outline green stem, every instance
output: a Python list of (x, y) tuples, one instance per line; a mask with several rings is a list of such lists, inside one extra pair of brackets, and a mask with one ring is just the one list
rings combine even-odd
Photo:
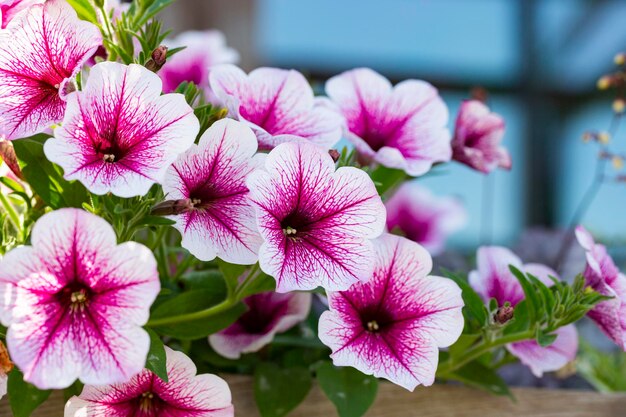
[(444, 376), (460, 368), (470, 362), (476, 359), (495, 348), (511, 343), (513, 343), (534, 338), (535, 332), (531, 330), (527, 330), (527, 331), (516, 333), (501, 337), (492, 341), (482, 341), (484, 342), (468, 350), (460, 357), (456, 359), (452, 358), (440, 364), (437, 370), (437, 376)]
[(249, 273), (242, 283), (238, 287), (234, 292), (234, 298), (238, 300), (241, 298), (241, 294), (243, 294), (244, 290), (251, 284), (258, 275), (260, 268), (259, 264), (257, 262), (251, 269)]
[(4, 194), (5, 193), (0, 192), (0, 202), (7, 212), (9, 217), (17, 232), (21, 237), (22, 231), (20, 225), (20, 221), (18, 213), (15, 210), (13, 206), (8, 199)]
[(147, 324), (148, 327), (154, 327), (167, 325), (180, 324), (180, 323), (192, 321), (200, 319), (205, 319), (223, 312), (231, 308), (238, 301), (231, 297), (218, 304), (206, 309), (191, 313), (181, 315), (150, 320)]

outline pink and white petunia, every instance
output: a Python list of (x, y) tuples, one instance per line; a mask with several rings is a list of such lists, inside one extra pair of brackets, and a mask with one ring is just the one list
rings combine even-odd
[(245, 182), (247, 176), (252, 170), (260, 165), (262, 154), (254, 158), (257, 148), (257, 141), (252, 129), (241, 123), (228, 118), (216, 122), (203, 134), (198, 145), (194, 145), (182, 155), (168, 169), (162, 186), (167, 200), (183, 200), (187, 202), (187, 208), (179, 213), (169, 217), (177, 222), (175, 226), (182, 234), (182, 245), (200, 260), (209, 261), (217, 256), (230, 263), (241, 264), (251, 264), (256, 263), (262, 239), (258, 232), (256, 224), (255, 209), (248, 197), (249, 192)]
[(192, 82), (206, 92), (209, 99), (215, 99), (209, 88), (209, 72), (211, 67), (220, 64), (233, 64), (240, 60), (237, 51), (227, 46), (224, 34), (216, 30), (206, 31), (187, 31), (170, 40), (165, 41), (169, 48), (185, 47), (185, 49), (168, 58), (166, 63), (159, 71), (159, 75), (163, 81), (163, 92), (173, 92), (183, 82)]
[(369, 281), (356, 283), (347, 291), (328, 293), (330, 311), (323, 312), (319, 324), (319, 337), (332, 351), (331, 357), (336, 366), (352, 366), (366, 374), (387, 379), (411, 391), (418, 385), (430, 385), (434, 382), (439, 352), (438, 348), (451, 346), (461, 334), (464, 324), (462, 312), (463, 302), (460, 289), (452, 280), (428, 275), (432, 267), (432, 260), (427, 251), (418, 244), (402, 237), (386, 234), (375, 241), (376, 253), (372, 260), (375, 266), (374, 275)]
[(264, 240), (259, 253), (259, 262), (262, 270), (276, 279), (278, 292), (313, 289), (320, 286), (333, 291), (346, 289), (356, 282), (368, 280), (373, 270), (371, 259), (374, 253), (371, 239), (375, 239), (383, 232), (385, 224), (385, 208), (372, 181), (365, 172), (353, 167), (343, 167), (336, 170), (333, 158), (321, 147), (308, 143), (284, 143), (273, 149), (266, 158), (264, 169), (258, 169), (249, 176), (247, 182), (251, 198), (257, 207), (257, 224)]
[(171, 94), (161, 95), (161, 79), (143, 66), (132, 64), (128, 66), (112, 62), (104, 62), (93, 67), (84, 90), (68, 96), (68, 106), (62, 126), (54, 130), (55, 138), (47, 141), (44, 148), (46, 156), (65, 170), (64, 177), (69, 180), (78, 180), (92, 192), (100, 195), (110, 192), (121, 197), (143, 196), (154, 183), (162, 182), (167, 168), (182, 153), (192, 145), (199, 130), (199, 123), (192, 109), (181, 94)]
[(303, 292), (296, 292), (285, 294), (281, 294), (273, 292), (268, 292), (249, 296), (243, 301), (249, 309), (232, 326), (208, 337), (210, 344), (215, 351), (226, 358), (237, 359), (244, 353), (256, 352), (271, 342), (276, 334), (284, 332), (306, 319), (310, 310), (312, 294)]
[(5, 29), (11, 21), (18, 15), (29, 8), (31, 6), (37, 4), (42, 4), (46, 0), (0, 0), (0, 29)]
[(101, 218), (79, 209), (61, 209), (42, 216), (34, 226), (31, 239), (32, 245), (19, 247), (7, 253), (0, 263), (0, 317), (4, 325), (8, 327), (7, 342), (11, 358), (24, 374), (24, 379), (41, 389), (60, 389), (68, 387), (77, 379), (87, 384), (98, 385), (123, 382), (142, 370), (151, 342), (146, 331), (141, 328), (148, 320), (150, 307), (160, 290), (156, 261), (151, 251), (143, 245), (133, 242), (116, 245), (116, 236), (111, 226)]
[(467, 213), (463, 205), (458, 199), (450, 197), (436, 197), (431, 191), (412, 180), (401, 185), (391, 198), (386, 202), (388, 230), (393, 232), (397, 231), (404, 236), (424, 246), (433, 256), (439, 254), (443, 251), (447, 237), (462, 228), (467, 223)]
[(596, 305), (587, 315), (599, 326), (602, 331), (622, 349), (626, 351), (626, 276), (620, 272), (604, 245), (597, 244), (590, 233), (583, 226), (578, 226), (575, 231), (579, 243), (586, 252), (587, 265), (583, 274), (587, 285), (599, 293), (612, 298)]
[(488, 107), (478, 100), (466, 100), (462, 104), (457, 117), (454, 136), (452, 143), (453, 159), (481, 172), (486, 174), (497, 168), (510, 169), (512, 164), (511, 157), (506, 149), (500, 145), (505, 132), (505, 123), (501, 116), (495, 113), (491, 113)]
[(448, 109), (435, 88), (426, 82), (417, 80), (406, 80), (394, 86), (383, 76), (370, 69), (362, 68), (345, 72), (328, 80), (326, 84), (326, 93), (337, 105), (347, 122), (347, 137), (355, 146), (363, 163), (373, 162), (392, 168), (401, 169), (411, 176), (424, 175), (434, 163), (447, 161), (451, 159), (450, 133), (446, 126), (448, 121)]
[(175, 351), (166, 346), (166, 363), (168, 382), (165, 382), (149, 370), (144, 370), (125, 383), (101, 386), (85, 386), (81, 394), (70, 399), (66, 405), (64, 417), (234, 417), (234, 409), (228, 384), (218, 376), (210, 374), (196, 375), (197, 369), (191, 359), (181, 352)]
[(65, 100), (68, 93), (73, 90), (72, 80), (84, 64), (94, 53), (102, 41), (99, 29), (91, 23), (79, 20), (75, 11), (65, 0), (50, 0), (42, 4), (36, 4), (19, 14), (11, 21), (6, 30), (0, 31), (0, 118), (3, 122), (7, 137), (13, 139), (29, 136), (41, 132), (62, 120), (66, 106)]
[(257, 136), (260, 148), (271, 149), (281, 143), (303, 141), (309, 141), (328, 149), (340, 140), (342, 132), (342, 117), (330, 109), (326, 99), (314, 97), (313, 90), (302, 74), (294, 70), (286, 70), (274, 68), (259, 68), (247, 75), (235, 65), (220, 65), (212, 68), (209, 76), (211, 89), (219, 100), (225, 104), (229, 111), (230, 116), (247, 124), (252, 128)]
[[(508, 301), (513, 307), (525, 298), (522, 286), (510, 270), (508, 266), (512, 266), (525, 273), (531, 274), (549, 286), (555, 284), (550, 277), (558, 278), (557, 273), (547, 266), (539, 264), (522, 264), (521, 260), (508, 249), (501, 247), (480, 247), (477, 254), (477, 270), (470, 272), (469, 279), (470, 284), (487, 304), (493, 297), (501, 308)], [(554, 332), (557, 336), (555, 340), (550, 346), (544, 347), (540, 346), (536, 340), (528, 340), (507, 345), (506, 348), (524, 364), (530, 368), (534, 375), (541, 377), (543, 373), (558, 370), (571, 361), (575, 359), (578, 347), (578, 339), (576, 327), (572, 324), (558, 329)]]

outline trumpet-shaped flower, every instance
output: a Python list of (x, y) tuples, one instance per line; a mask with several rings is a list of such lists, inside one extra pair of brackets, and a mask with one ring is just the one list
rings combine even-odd
[(600, 303), (587, 314), (599, 326), (602, 331), (622, 349), (626, 351), (626, 276), (619, 271), (604, 245), (597, 244), (589, 232), (580, 225), (576, 230), (576, 235), (579, 243), (586, 252), (586, 268), (583, 274), (587, 285), (599, 293), (613, 298)]
[(303, 75), (296, 71), (273, 68), (259, 68), (247, 75), (235, 65), (221, 65), (212, 68), (209, 76), (211, 89), (219, 100), (225, 104), (229, 111), (230, 116), (247, 124), (254, 130), (262, 149), (271, 149), (283, 142), (309, 141), (328, 149), (341, 139), (341, 130), (342, 118), (328, 107), (326, 99), (315, 98), (312, 89)]
[(368, 281), (373, 269), (372, 259), (373, 249), (371, 240), (379, 236), (383, 232), (385, 220), (385, 209), (372, 181), (364, 171), (351, 167), (343, 167), (336, 170), (332, 158), (324, 149), (309, 143), (284, 143), (272, 150), (266, 159), (264, 169), (255, 170), (247, 180), (251, 198), (257, 206), (257, 222), (264, 241), (259, 252), (260, 269), (276, 279), (278, 292), (313, 289), (320, 286), (330, 290), (345, 290), (358, 281)]
[(447, 161), (451, 159), (450, 134), (446, 126), (448, 121), (448, 109), (434, 87), (424, 81), (406, 80), (393, 87), (385, 77), (369, 69), (362, 68), (345, 72), (328, 80), (326, 84), (326, 93), (336, 103), (347, 122), (347, 138), (354, 144), (362, 161), (367, 163), (372, 162), (392, 168), (402, 169), (412, 176), (424, 175), (431, 167), (433, 163)]
[(182, 233), (182, 245), (198, 258), (206, 261), (211, 260), (218, 256), (228, 262), (240, 264), (251, 264), (257, 261), (259, 247), (263, 241), (257, 230), (254, 206), (248, 197), (249, 193), (245, 183), (246, 176), (259, 164), (260, 156), (253, 158), (257, 149), (257, 140), (251, 129), (242, 123), (229, 119), (224, 119), (215, 123), (203, 134), (198, 145), (194, 145), (182, 155), (168, 168), (163, 185), (163, 189), (167, 199), (188, 201), (188, 208), (170, 217), (176, 221), (175, 227)]
[(504, 147), (500, 146), (505, 130), (505, 123), (501, 116), (490, 112), (488, 107), (480, 101), (474, 100), (468, 100), (462, 104), (457, 117), (455, 131), (452, 146), (454, 159), (484, 173), (488, 173), (497, 168), (510, 169), (512, 164), (510, 155)]
[(165, 347), (168, 382), (165, 382), (149, 370), (145, 370), (134, 376), (127, 382), (112, 385), (98, 386), (85, 386), (81, 394), (70, 399), (66, 405), (64, 417), (234, 417), (234, 410), (231, 400), (231, 393), (227, 383), (216, 375), (208, 374), (196, 375), (197, 370), (191, 359), (181, 352)]
[(161, 81), (158, 76), (142, 66), (132, 64), (128, 66), (111, 62), (94, 65), (84, 90), (68, 96), (68, 106), (62, 126), (55, 130), (55, 138), (47, 141), (44, 150), (48, 159), (60, 165), (65, 171), (64, 177), (69, 180), (79, 180), (94, 194), (112, 193), (121, 197), (141, 196), (145, 194), (153, 184), (162, 181), (167, 168), (178, 156), (192, 145), (199, 130), (199, 122), (181, 94), (161, 95)]
[(7, 342), (12, 359), (24, 373), (24, 379), (42, 389), (69, 387), (78, 377), (84, 383), (96, 385), (123, 382), (142, 369), (149, 349), (150, 341), (147, 332), (140, 327), (148, 321), (150, 306), (160, 290), (155, 258), (148, 248), (134, 242), (116, 245), (116, 237), (112, 227), (101, 218), (79, 209), (61, 209), (42, 216), (34, 226), (31, 239), (33, 246), (24, 246), (11, 250), (0, 262), (0, 317), (4, 325), (8, 327)]
[(432, 261), (425, 249), (418, 244), (402, 237), (386, 234), (375, 242), (376, 253), (372, 260), (375, 266), (373, 279), (355, 284), (347, 291), (328, 293), (330, 311), (323, 312), (319, 324), (319, 336), (322, 342), (331, 348), (333, 362), (338, 366), (352, 366), (364, 373), (387, 379), (409, 390), (413, 390), (419, 384), (430, 385), (434, 382), (438, 359), (438, 348), (451, 346), (461, 334), (464, 324), (462, 312), (463, 302), (460, 288), (451, 280), (439, 277), (427, 276), (432, 267)]
[(272, 341), (275, 335), (286, 331), (305, 319), (308, 315), (311, 304), (311, 294), (302, 292), (298, 293), (281, 294), (272, 292), (253, 295), (243, 300), (249, 309), (236, 322), (226, 329), (210, 336), (208, 340), (215, 351), (226, 358), (237, 359), (244, 353), (256, 352)]
[(390, 231), (398, 231), (406, 237), (422, 245), (434, 256), (444, 251), (446, 237), (462, 228), (467, 223), (467, 213), (461, 202), (457, 199), (449, 197), (436, 197), (426, 188), (413, 181), (404, 183), (386, 203), (387, 215), (387, 226)]
[[(508, 267), (513, 266), (522, 272), (532, 274), (547, 285), (553, 285), (553, 281), (549, 277), (558, 278), (556, 272), (542, 264), (529, 264), (523, 265), (520, 259), (508, 249), (501, 247), (480, 247), (477, 254), (477, 263), (478, 269), (469, 274), (469, 283), (487, 304), (493, 297), (501, 308), (507, 302), (514, 306), (524, 299), (524, 293), (521, 285)], [(529, 340), (506, 345), (507, 349), (531, 370), (539, 378), (543, 373), (560, 369), (575, 358), (578, 347), (577, 331), (574, 325), (569, 325), (555, 330), (556, 339), (550, 346), (542, 347), (534, 340)]]
[(207, 31), (190, 31), (182, 33), (175, 38), (165, 41), (169, 48), (185, 47), (185, 49), (168, 58), (166, 63), (158, 73), (163, 81), (163, 92), (173, 92), (183, 82), (192, 82), (208, 93), (209, 98), (213, 98), (209, 85), (209, 72), (211, 67), (220, 64), (233, 64), (239, 60), (239, 54), (233, 49), (227, 46), (225, 37), (220, 31), (214, 30)]
[[(6, 30), (0, 31), (0, 118), (3, 122), (7, 137), (11, 139), (24, 137), (39, 133), (62, 120), (66, 106), (65, 100), (68, 92), (72, 91), (71, 79), (79, 72), (81, 67), (94, 53), (102, 41), (99, 29), (93, 24), (79, 20), (73, 8), (65, 0), (51, 0), (41, 4), (36, 4), (19, 14), (11, 21)], [(22, 2), (16, 6), (21, 8)]]
[(0, 29), (5, 29), (8, 25), (17, 15), (30, 7), (30, 6), (43, 3), (46, 0), (0, 0)]

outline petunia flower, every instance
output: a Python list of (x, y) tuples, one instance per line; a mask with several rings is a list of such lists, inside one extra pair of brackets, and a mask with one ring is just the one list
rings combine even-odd
[(151, 340), (146, 331), (141, 328), (148, 320), (150, 307), (160, 290), (156, 261), (151, 251), (143, 245), (133, 242), (116, 245), (116, 237), (112, 227), (102, 219), (85, 211), (67, 208), (47, 213), (37, 221), (32, 231), (31, 246), (24, 246), (11, 250), (0, 262), (0, 317), (4, 325), (8, 327), (7, 344), (12, 359), (24, 374), (24, 379), (41, 389), (60, 389), (68, 387), (77, 379), (87, 384), (97, 385), (123, 382), (143, 369)]
[[(550, 277), (558, 278), (557, 273), (547, 266), (539, 264), (522, 264), (521, 260), (508, 249), (501, 247), (480, 247), (477, 254), (477, 270), (470, 272), (469, 279), (470, 284), (486, 303), (495, 298), (501, 308), (508, 301), (513, 307), (525, 298), (522, 286), (508, 267), (513, 266), (523, 272), (531, 274), (549, 286), (554, 284)], [(572, 324), (560, 328), (555, 331), (556, 339), (550, 346), (544, 347), (540, 346), (536, 340), (528, 340), (507, 345), (506, 348), (524, 364), (530, 368), (534, 375), (541, 377), (543, 373), (558, 370), (571, 361), (575, 359), (578, 347), (578, 339), (576, 327)]]
[(457, 117), (454, 136), (452, 143), (453, 159), (467, 165), (472, 168), (487, 174), (497, 168), (510, 169), (512, 164), (510, 156), (506, 148), (502, 147), (501, 143), (505, 130), (505, 123), (501, 116), (495, 113), (491, 113), (488, 107), (478, 100), (467, 100), (462, 104)]
[(363, 163), (373, 162), (392, 168), (402, 169), (412, 176), (418, 176), (426, 173), (434, 163), (446, 161), (451, 159), (450, 133), (446, 126), (448, 121), (448, 109), (435, 88), (426, 82), (417, 80), (405, 80), (394, 87), (386, 78), (370, 69), (362, 68), (345, 72), (328, 80), (326, 84), (326, 93), (336, 104), (347, 121), (347, 137), (355, 146)]
[(467, 213), (461, 202), (457, 199), (449, 197), (435, 197), (431, 191), (413, 181), (404, 183), (386, 203), (387, 215), (387, 226), (390, 231), (398, 231), (404, 236), (424, 246), (433, 256), (441, 253), (445, 246), (446, 238), (463, 227), (467, 221)]
[(464, 324), (462, 312), (463, 302), (460, 289), (452, 280), (428, 275), (432, 267), (431, 257), (422, 246), (403, 237), (385, 234), (375, 242), (376, 253), (372, 260), (375, 268), (373, 277), (369, 281), (356, 283), (346, 291), (328, 293), (330, 311), (323, 312), (319, 324), (319, 337), (332, 351), (331, 357), (336, 366), (352, 366), (366, 374), (387, 379), (411, 391), (418, 385), (430, 385), (434, 382), (439, 352), (437, 348), (451, 346), (461, 334)]
[(385, 209), (372, 181), (365, 172), (353, 167), (343, 167), (336, 170), (332, 158), (324, 149), (309, 143), (284, 143), (273, 149), (266, 158), (265, 167), (250, 174), (247, 182), (251, 198), (257, 207), (257, 224), (264, 240), (259, 253), (259, 262), (262, 270), (276, 279), (278, 292), (286, 292), (294, 290), (309, 290), (321, 286), (329, 290), (345, 290), (356, 282), (369, 279), (373, 268), (371, 260), (373, 249), (371, 240), (379, 236), (383, 232), (385, 220)]
[(66, 405), (64, 417), (128, 417), (132, 416), (143, 417), (234, 417), (230, 388), (224, 380), (215, 375), (207, 374), (196, 375), (197, 369), (191, 359), (181, 352), (175, 351), (166, 346), (166, 366), (169, 382), (165, 382), (149, 370), (144, 370), (125, 383), (102, 386), (85, 386), (81, 394), (70, 399)]
[(577, 226), (576, 231), (577, 240), (586, 252), (587, 265), (583, 274), (587, 285), (602, 295), (613, 297), (596, 305), (587, 315), (599, 326), (602, 331), (622, 349), (626, 351), (626, 276), (619, 271), (604, 245), (597, 244), (589, 232), (581, 226)]
[(80, 71), (81, 67), (94, 53), (102, 41), (99, 29), (91, 23), (79, 20), (73, 8), (65, 0), (50, 0), (42, 4), (35, 4), (12, 20), (6, 30), (0, 31), (0, 119), (4, 120), (7, 137), (13, 139), (29, 136), (41, 132), (62, 120), (66, 106), (66, 95), (74, 89), (71, 79)]
[(188, 207), (177, 214), (169, 217), (176, 221), (175, 227), (182, 233), (182, 245), (198, 258), (205, 261), (211, 260), (218, 256), (227, 262), (239, 264), (254, 264), (258, 258), (258, 251), (262, 241), (257, 229), (254, 207), (248, 197), (249, 193), (245, 183), (246, 176), (261, 163), (259, 157), (253, 158), (257, 149), (257, 140), (250, 128), (239, 122), (229, 119), (224, 119), (216, 122), (203, 134), (198, 145), (194, 145), (182, 155), (168, 168), (163, 185), (163, 190), (168, 200), (183, 200), (188, 202)]
[(161, 81), (158, 76), (142, 66), (133, 64), (127, 66), (112, 62), (104, 62), (93, 67), (84, 90), (68, 96), (68, 106), (62, 126), (54, 130), (55, 138), (45, 142), (44, 151), (49, 160), (61, 166), (65, 172), (64, 177), (69, 180), (79, 180), (94, 194), (103, 194), (110, 192), (121, 197), (143, 196), (154, 183), (162, 182), (167, 168), (178, 156), (192, 145), (199, 130), (199, 122), (181, 94), (161, 95)]
[(183, 82), (192, 82), (206, 92), (208, 97), (213, 103), (216, 99), (209, 88), (209, 72), (211, 67), (220, 64), (233, 64), (239, 62), (239, 55), (237, 51), (227, 46), (224, 34), (216, 30), (206, 31), (187, 31), (170, 40), (166, 40), (166, 45), (171, 49), (185, 46), (185, 49), (168, 58), (166, 63), (158, 73), (163, 81), (163, 92), (173, 92)]
[(37, 4), (42, 4), (46, 0), (0, 0), (0, 29), (5, 29), (12, 20), (19, 14), (27, 9), (31, 6)]
[(342, 119), (338, 114), (330, 109), (326, 99), (314, 97), (313, 90), (302, 74), (294, 70), (286, 70), (274, 68), (259, 68), (247, 75), (235, 65), (220, 65), (212, 68), (209, 76), (211, 89), (219, 100), (225, 104), (229, 111), (230, 116), (247, 124), (254, 130), (262, 149), (271, 149), (281, 143), (301, 141), (309, 141), (328, 149), (340, 140)]
[(312, 297), (310, 293), (298, 292), (283, 294), (269, 292), (248, 296), (244, 301), (249, 309), (230, 327), (208, 337), (210, 344), (216, 352), (227, 358), (237, 359), (244, 353), (256, 352), (271, 342), (276, 334), (287, 331), (306, 318), (310, 310)]

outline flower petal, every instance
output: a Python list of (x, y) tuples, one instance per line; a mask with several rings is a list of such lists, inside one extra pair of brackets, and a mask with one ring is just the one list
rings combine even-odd
[(477, 262), (478, 270), (470, 272), (469, 277), (470, 284), (474, 289), (483, 299), (487, 304), (491, 298), (495, 298), (500, 306), (507, 302), (511, 303), (513, 306), (524, 298), (523, 289), (515, 277), (510, 271), (509, 267), (513, 266), (520, 270), (524, 269), (520, 259), (508, 249), (501, 247), (480, 247), (477, 253)]

